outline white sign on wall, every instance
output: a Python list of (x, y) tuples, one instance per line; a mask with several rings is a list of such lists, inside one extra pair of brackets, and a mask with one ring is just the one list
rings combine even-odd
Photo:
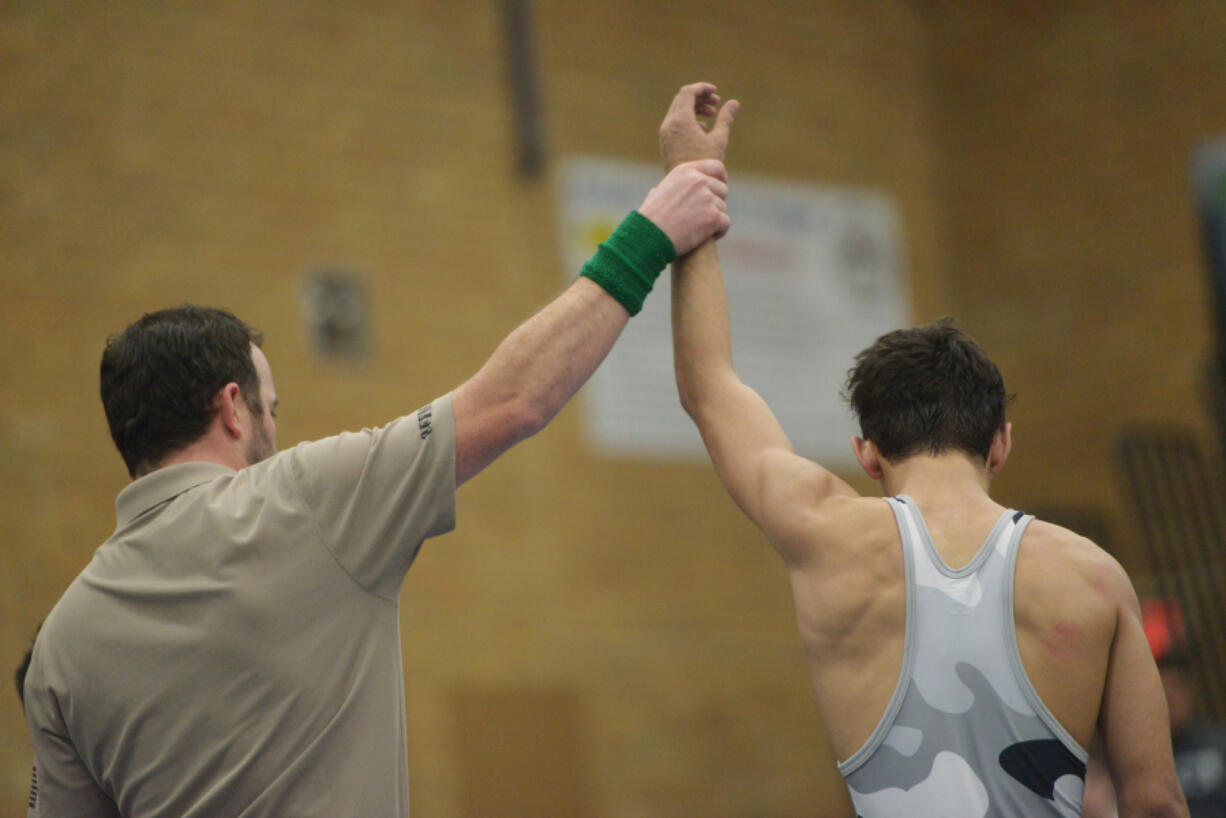
[[(848, 440), (859, 431), (840, 394), (854, 355), (886, 331), (909, 324), (908, 299), (897, 216), (888, 199), (862, 190), (816, 187), (735, 174), (727, 206), (734, 225), (719, 247), (730, 307), (734, 360), (739, 376), (768, 402), (799, 453), (834, 468), (855, 466)], [(680, 406), (673, 373), (668, 271), (660, 276), (642, 311), (630, 324), (583, 391), (586, 437), (598, 452), (623, 457), (661, 459), (706, 458), (701, 438)], [(565, 280), (572, 281), (597, 246), (663, 175), (657, 165), (581, 157), (564, 162), (557, 177)]]

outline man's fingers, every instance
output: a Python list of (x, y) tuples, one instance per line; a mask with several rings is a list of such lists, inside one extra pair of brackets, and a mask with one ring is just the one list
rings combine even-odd
[(697, 82), (682, 86), (678, 95), (687, 94), (691, 97), (696, 97), (706, 93), (715, 93), (716, 87), (713, 83), (707, 82)]
[(671, 103), (668, 115), (670, 117), (683, 115), (695, 110), (701, 98), (705, 95), (715, 94), (716, 86), (710, 83), (700, 82), (686, 85), (681, 88)]
[(711, 130), (711, 134), (723, 141), (726, 142), (732, 124), (739, 109), (739, 101), (735, 100), (729, 100), (719, 111), (714, 124)]
[(710, 91), (699, 94), (695, 101), (693, 112), (697, 117), (714, 117), (719, 109), (720, 98), (713, 88)]
[(684, 166), (692, 167), (706, 175), (724, 182), (728, 181), (724, 163), (717, 159), (701, 159), (684, 163)]
[(728, 185), (724, 182), (716, 178), (708, 176), (706, 179), (707, 187), (721, 199), (726, 199), (729, 191)]
[[(684, 156), (722, 154), (738, 105), (734, 100), (720, 107), (721, 100), (712, 83), (693, 83), (682, 87), (673, 100), (660, 130), (661, 148), (667, 164), (671, 165)], [(693, 205), (702, 204), (699, 210), (705, 210), (702, 230), (714, 228), (706, 237), (722, 237), (732, 226), (725, 201), (729, 191), (725, 166), (719, 159), (707, 158), (675, 164), (659, 189), (679, 193)], [(696, 121), (697, 117), (712, 117), (713, 121), (709, 129)], [(687, 248), (694, 246), (683, 240), (679, 246), (675, 238), (670, 234), (680, 253), (682, 244)], [(654, 204), (653, 192), (644, 203), (644, 209)], [(695, 173), (701, 174), (701, 179), (692, 178)], [(698, 201), (691, 197), (700, 192)]]

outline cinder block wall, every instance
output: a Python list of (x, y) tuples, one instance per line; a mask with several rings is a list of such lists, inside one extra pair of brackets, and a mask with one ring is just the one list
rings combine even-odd
[[(94, 8), (46, 1), (0, 11), (0, 323), (0, 482), (5, 537), (0, 546), (0, 667), (14, 668), (36, 625), (113, 526), (113, 496), (127, 481), (96, 399), (96, 364), (104, 338), (144, 311), (187, 301), (226, 305), (264, 330), (281, 400), (281, 445), (388, 420), (450, 389), (474, 371), (507, 332), (560, 288), (550, 183), (516, 179), (498, 3), (296, 4), (292, 9), (123, 3)], [(1222, 131), (1223, 23), (1194, 11), (965, 10), (961, 4), (568, 3), (533, 3), (550, 160), (578, 152), (652, 160), (657, 122), (677, 84), (705, 77), (744, 101), (730, 157), (731, 170), (875, 188), (893, 197), (903, 220), (917, 319), (955, 312), (999, 359), (1018, 400), (1015, 466), (999, 485), (1005, 503), (1090, 504), (1122, 519), (1105, 452), (1112, 422), (1127, 411), (1196, 421), (1192, 374), (1209, 339), (1186, 170), (1187, 149), (1203, 135)], [(416, 815), (836, 815), (842, 798), (803, 666), (784, 570), (705, 467), (605, 460), (585, 450), (575, 407), (460, 491), (458, 531), (426, 544), (401, 597), (412, 798)], [(319, 361), (309, 350), (299, 308), (301, 274), (320, 263), (357, 271), (374, 295), (374, 357), (358, 369)], [(30, 754), (15, 695), (0, 696), (0, 814), (22, 815)]]
[(1226, 135), (1226, 18), (1221, 9), (1201, 4), (1099, 3), (1074, 8), (1058, 3), (965, 4), (936, 2), (923, 9), (933, 49), (934, 112), (938, 122), (949, 255), (945, 261), (951, 311), (966, 317), (979, 338), (995, 353), (1018, 399), (1013, 407), (1016, 452), (1000, 488), (1023, 502), (1103, 508), (1114, 522), (1115, 547), (1127, 564), (1136, 551), (1128, 511), (1120, 508), (1120, 486), (1108, 469), (1115, 438), (1124, 423), (1170, 421), (1202, 427), (1206, 418), (1198, 381), (1213, 342), (1207, 275), (1191, 184), (1190, 157), (1204, 141)]

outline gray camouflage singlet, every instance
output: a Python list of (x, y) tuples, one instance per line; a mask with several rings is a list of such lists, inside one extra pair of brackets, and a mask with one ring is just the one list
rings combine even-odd
[(840, 767), (859, 817), (916, 816), (951, 818), (1024, 818), (1080, 815), (1087, 753), (1056, 720), (1031, 686), (1018, 654), (1013, 617), (1013, 579), (1018, 543), (1032, 517), (1010, 510), (1003, 513), (975, 557), (963, 569), (951, 570), (936, 551), (920, 512), (910, 497), (886, 498), (896, 517), (902, 542), (906, 582), (906, 632), (902, 669), (892, 699), (869, 741)]

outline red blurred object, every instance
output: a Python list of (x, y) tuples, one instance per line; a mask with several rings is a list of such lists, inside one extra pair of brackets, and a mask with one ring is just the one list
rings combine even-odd
[(1143, 628), (1155, 660), (1161, 661), (1174, 651), (1183, 647), (1185, 640), (1185, 631), (1182, 611), (1177, 601), (1170, 599), (1148, 599), (1141, 602), (1141, 608)]

